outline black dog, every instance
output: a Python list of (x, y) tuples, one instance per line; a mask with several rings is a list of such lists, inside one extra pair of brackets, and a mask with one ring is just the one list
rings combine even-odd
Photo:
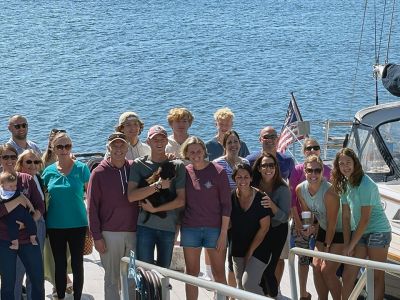
[[(154, 172), (150, 177), (141, 180), (138, 186), (138, 188), (148, 186), (156, 182), (160, 179), (171, 179), (175, 177), (176, 173), (175, 165), (171, 161), (163, 162), (156, 172)], [(154, 193), (146, 198), (154, 207), (158, 207), (166, 203), (170, 202), (176, 198), (176, 193), (171, 191), (168, 189), (162, 189), (158, 192)], [(161, 218), (165, 218), (167, 214), (164, 210), (160, 212), (153, 213)], [(147, 222), (150, 216), (150, 212), (147, 212), (147, 215), (143, 223)]]

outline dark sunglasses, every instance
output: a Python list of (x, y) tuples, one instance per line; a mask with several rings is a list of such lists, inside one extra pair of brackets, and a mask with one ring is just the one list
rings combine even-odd
[(33, 160), (35, 161), (30, 160), (26, 160), (25, 163), (30, 165), (30, 164), (34, 163), (36, 165), (40, 164), (42, 162), (39, 160)]
[(28, 125), (27, 123), (22, 123), (20, 124), (15, 124), (13, 125), (15, 129), (20, 129), (21, 128), (25, 129)]
[(66, 133), (66, 130), (60, 129), (52, 129), (51, 132), (52, 133), (56, 134), (57, 133)]
[(3, 155), (0, 157), (4, 160), (8, 160), (10, 159), (13, 160), (17, 160), (18, 156), (16, 155)]
[(71, 150), (72, 146), (72, 144), (68, 144), (64, 145), (57, 145), (54, 147), (58, 150), (62, 150), (64, 149), (68, 151)]
[(312, 151), (312, 150), (316, 151), (320, 150), (320, 146), (309, 146), (304, 148), (306, 149), (304, 150), (308, 151)]
[(315, 175), (321, 174), (322, 170), (321, 168), (316, 168), (314, 169), (310, 168), (306, 168), (305, 171), (307, 174), (313, 174), (311, 173), (317, 174)]
[(263, 135), (262, 137), (264, 140), (269, 139), (276, 139), (277, 137), (277, 135), (275, 134), (265, 134), (267, 135)]
[(275, 167), (276, 167), (274, 163), (265, 163), (260, 165), (262, 169), (263, 168), (266, 168), (275, 169)]

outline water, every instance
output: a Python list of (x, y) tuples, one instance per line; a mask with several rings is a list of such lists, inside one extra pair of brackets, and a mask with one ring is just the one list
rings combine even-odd
[[(169, 109), (175, 106), (184, 106), (194, 112), (195, 119), (190, 132), (207, 140), (215, 134), (213, 112), (220, 107), (229, 106), (235, 113), (235, 127), (253, 151), (258, 148), (258, 130), (266, 125), (272, 125), (280, 129), (286, 113), (290, 91), (294, 91), (304, 119), (313, 121), (312, 131), (320, 139), (321, 135), (317, 121), (328, 119), (350, 119), (359, 108), (374, 102), (374, 82), (371, 76), (374, 54), (373, 4), (369, 4), (356, 85), (354, 81), (364, 4), (357, 0), (343, 1), (322, 0), (318, 1), (227, 0), (213, 1), (196, 0), (182, 1), (11, 1), (0, 3), (0, 142), (8, 139), (7, 123), (9, 116), (18, 113), (26, 115), (30, 124), (29, 137), (45, 148), (48, 131), (54, 127), (68, 129), (74, 143), (74, 151), (104, 151), (105, 140), (116, 124), (120, 113), (127, 110), (136, 111), (145, 121), (144, 137), (149, 126), (159, 123), (167, 127), (166, 116)], [(394, 26), (389, 61), (400, 63), (399, 28)], [(386, 18), (380, 61), (385, 59), (389, 18)], [(381, 101), (385, 102), (395, 99), (380, 86)], [(378, 25), (381, 21), (382, 4), (378, 3)]]

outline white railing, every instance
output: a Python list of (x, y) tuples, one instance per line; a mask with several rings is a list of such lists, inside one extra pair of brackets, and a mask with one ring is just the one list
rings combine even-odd
[[(357, 266), (366, 268), (366, 277), (367, 299), (374, 299), (374, 270), (381, 270), (386, 272), (390, 272), (400, 274), (400, 265), (390, 264), (392, 263), (386, 263), (344, 256), (323, 252), (321, 252), (294, 247), (295, 248), (290, 249), (289, 256), (289, 266), (291, 289), (292, 294), (291, 295), (292, 299), (298, 299), (296, 278), (295, 265), (295, 255), (299, 255), (312, 257), (316, 257), (321, 259), (343, 263)], [(358, 293), (352, 292), (350, 299), (357, 299)], [(364, 280), (361, 280), (361, 284), (357, 285), (356, 289), (361, 290), (360, 286)]]
[[(267, 297), (255, 294), (219, 283), (202, 279), (175, 271), (157, 266), (137, 260), (135, 262), (136, 266), (141, 267), (147, 270), (153, 270), (159, 273), (165, 278), (161, 280), (162, 288), (162, 299), (166, 300), (170, 299), (169, 294), (169, 278), (193, 285), (210, 290), (214, 290), (216, 293), (216, 300), (225, 300), (227, 296), (243, 300), (261, 300), (272, 299)], [(121, 287), (121, 300), (129, 300), (128, 273), (130, 259), (127, 257), (122, 257), (120, 265)]]

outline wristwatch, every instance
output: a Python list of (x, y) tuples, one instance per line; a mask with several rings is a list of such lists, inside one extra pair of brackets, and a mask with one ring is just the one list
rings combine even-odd
[(158, 192), (162, 189), (162, 185), (160, 181), (158, 181), (156, 182), (154, 187), (155, 187), (156, 192)]

